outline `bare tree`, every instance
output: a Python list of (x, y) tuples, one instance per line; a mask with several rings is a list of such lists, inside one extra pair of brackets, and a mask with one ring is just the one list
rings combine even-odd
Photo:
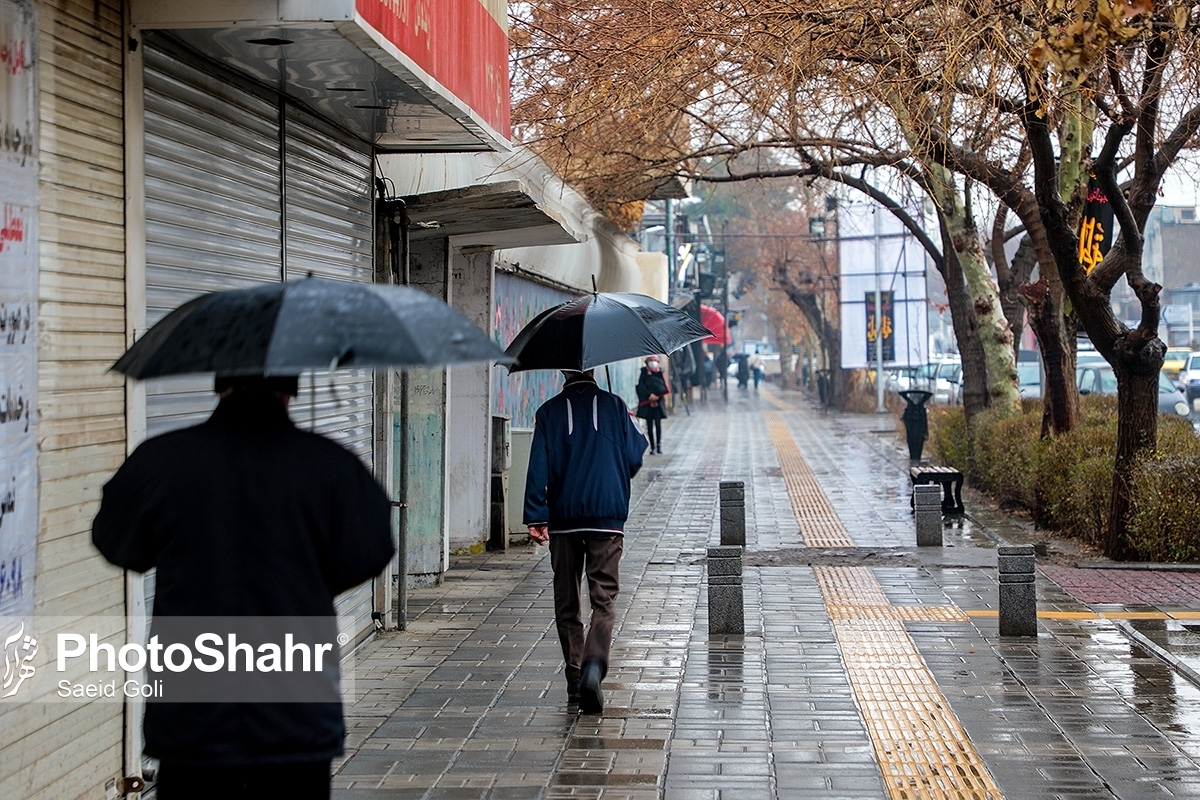
[[(918, 183), (937, 208), (946, 270), (961, 269), (985, 354), (989, 399), (1006, 403), (1015, 395), (1010, 340), (998, 288), (988, 268), (972, 206), (975, 186), (986, 188), (1023, 225), (1038, 264), (1039, 281), (1018, 287), (1038, 338), (1046, 371), (1045, 416), (1049, 434), (1066, 432), (1078, 423), (1078, 397), (1074, 389), (1074, 335), (1077, 320), (1117, 373), (1120, 397), (1117, 454), (1107, 552), (1126, 556), (1130, 470), (1137, 457), (1156, 443), (1156, 382), (1164, 348), (1158, 337), (1160, 288), (1146, 277), (1141, 266), (1142, 233), (1166, 170), (1196, 145), (1200, 121), (1197, 38), (1200, 8), (1177, 0), (798, 0), (675, 0), (671, 3), (542, 0), (522, 6), (514, 21), (517, 85), (525, 88), (514, 113), (551, 162), (577, 172), (591, 198), (627, 201), (666, 174), (692, 174), (698, 158), (731, 157), (764, 149), (791, 159), (797, 175), (809, 170), (862, 179), (864, 168)], [(1094, 174), (1113, 205), (1121, 231), (1107, 257), (1090, 272), (1081, 265), (1076, 228), (1089, 174)], [(1112, 313), (1111, 292), (1123, 278), (1141, 303), (1141, 319), (1130, 329)], [(887, 179), (871, 179), (883, 191)]]

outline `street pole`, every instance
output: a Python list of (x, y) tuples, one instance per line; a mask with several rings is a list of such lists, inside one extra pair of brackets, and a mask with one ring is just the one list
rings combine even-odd
[[(725, 320), (720, 338), (722, 351), (727, 357), (728, 349), (727, 339), (731, 338), (729, 320), (730, 316), (729, 303), (728, 271), (727, 262), (722, 258), (723, 300)], [(723, 373), (720, 377), (724, 402), (728, 403), (728, 357), (722, 359), (723, 365)]]
[(882, 292), (881, 287), (882, 271), (880, 245), (881, 241), (881, 208), (877, 205), (873, 208), (874, 218), (874, 257), (875, 279), (875, 339), (876, 373), (875, 377), (877, 401), (877, 413), (885, 413), (884, 394), (883, 356), (882, 303)]
[(665, 245), (670, 278), (669, 285), (678, 285), (678, 278), (676, 274), (676, 259), (674, 229), (674, 212), (672, 199), (667, 198), (665, 202)]

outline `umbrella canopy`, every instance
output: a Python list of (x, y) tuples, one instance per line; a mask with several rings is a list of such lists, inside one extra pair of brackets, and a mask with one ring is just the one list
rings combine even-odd
[(708, 335), (708, 331), (682, 311), (645, 295), (630, 293), (594, 293), (543, 311), (520, 331), (505, 352), (516, 361), (509, 370), (555, 369), (588, 370), (600, 365), (629, 358), (670, 352)]
[(702, 344), (731, 344), (733, 340), (731, 332), (723, 314), (713, 307), (701, 304), (700, 308), (701, 324), (707, 329), (708, 335), (702, 340)]
[(296, 375), (307, 369), (433, 366), (478, 361), (508, 361), (503, 352), (466, 318), (437, 298), (415, 288), (311, 278), (202, 295), (178, 307), (152, 327), (111, 368), (134, 378), (213, 372), (226, 375)]

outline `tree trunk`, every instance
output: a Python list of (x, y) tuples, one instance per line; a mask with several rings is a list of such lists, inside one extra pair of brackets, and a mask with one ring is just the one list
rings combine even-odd
[(1109, 520), (1105, 538), (1105, 554), (1116, 560), (1123, 560), (1133, 555), (1127, 539), (1128, 519), (1131, 509), (1132, 494), (1131, 479), (1134, 466), (1140, 453), (1155, 446), (1157, 434), (1158, 410), (1158, 368), (1148, 369), (1144, 363), (1135, 366), (1118, 361), (1114, 366), (1118, 384), (1118, 426), (1115, 462)]
[(1001, 305), (1012, 332), (1015, 350), (1019, 350), (1024, 326), (1025, 308), (1020, 298), (1019, 288), (1028, 282), (1038, 262), (1029, 236), (1025, 235), (1021, 239), (1009, 268), (998, 272), (1002, 277), (998, 278), (998, 286)]
[(941, 224), (944, 256), (939, 266), (946, 286), (954, 333), (963, 367), (963, 405), (969, 433), (971, 419), (986, 408), (987, 401), (986, 380), (986, 361), (976, 324), (974, 311), (957, 254), (950, 244), (945, 225)]
[[(1022, 214), (1037, 257), (1039, 278), (1037, 282), (1023, 286), (1017, 289), (1025, 299), (1031, 325), (1037, 338), (1045, 374), (1042, 436), (1062, 434), (1074, 429), (1079, 424), (1079, 399), (1075, 371), (1075, 318), (1066, 312), (1066, 294), (1061, 278), (1055, 248), (1051, 247), (1041, 216)], [(1077, 240), (1073, 236), (1067, 239), (1068, 244)]]
[[(933, 185), (941, 188), (935, 201), (946, 232), (945, 240), (952, 246), (943, 250), (945, 256), (951, 248), (956, 255), (964, 278), (975, 320), (975, 327), (984, 357), (985, 404), (1007, 415), (1019, 412), (1019, 395), (1012, 333), (1003, 312), (998, 289), (984, 255), (979, 234), (951, 173), (943, 168), (934, 166), (930, 169), (936, 179)], [(966, 385), (964, 374), (964, 394)]]

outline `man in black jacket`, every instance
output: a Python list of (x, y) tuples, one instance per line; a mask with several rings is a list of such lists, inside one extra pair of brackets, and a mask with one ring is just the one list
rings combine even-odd
[[(295, 429), (287, 415), (288, 402), (297, 392), (294, 378), (217, 379), (220, 404), (206, 423), (146, 440), (133, 453), (104, 488), (102, 504), (93, 524), (93, 543), (111, 563), (138, 572), (157, 569), (153, 625), (167, 627), (173, 620), (235, 618), (308, 620), (336, 635), (334, 597), (379, 574), (394, 554), (387, 496), (359, 459), (330, 439)], [(339, 697), (336, 648), (315, 678), (326, 682), (324, 693), (292, 699), (303, 702), (257, 702), (260, 695), (233, 697), (234, 702), (147, 702), (144, 728), (146, 754), (159, 758), (158, 796), (163, 800), (206, 796), (324, 798), (330, 795), (330, 760), (342, 754), (345, 729)], [(284, 676), (246, 669), (224, 675), (228, 685)]]
[[(531, 537), (540, 544), (549, 544), (554, 581), (555, 613), (568, 686), (568, 703), (578, 702), (583, 713), (600, 713), (604, 705), (600, 685), (607, 671), (614, 619), (614, 606), (619, 587), (619, 566), (630, 499), (630, 481), (640, 468), (647, 443), (622, 399), (599, 388), (591, 372), (564, 372), (566, 383), (562, 392), (537, 409), (526, 484), (524, 518)], [(586, 570), (592, 614), (586, 638), (580, 612), (581, 580)]]

